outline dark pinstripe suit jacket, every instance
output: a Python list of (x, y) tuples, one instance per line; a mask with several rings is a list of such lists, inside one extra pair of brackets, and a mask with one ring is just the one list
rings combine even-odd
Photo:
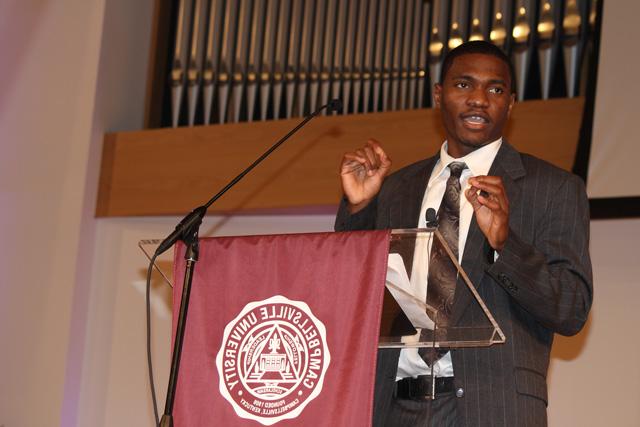
[[(577, 333), (585, 323), (592, 301), (592, 280), (590, 259), (588, 250), (589, 224), (588, 202), (582, 181), (577, 177), (534, 157), (519, 153), (504, 141), (488, 174), (502, 177), (510, 201), (509, 237), (496, 263), (490, 263), (489, 246), (474, 218), (471, 223), (461, 264), (506, 335), (506, 344), (485, 348), (458, 349), (452, 351), (456, 387), (464, 390), (463, 396), (458, 399), (458, 417), (462, 426), (546, 426), (547, 387), (546, 380), (553, 334), (571, 335)], [(337, 231), (392, 228), (415, 228), (426, 185), (438, 157), (434, 157), (403, 168), (387, 178), (376, 200), (355, 215), (349, 215), (343, 203), (338, 213), (335, 227)], [(379, 350), (374, 407), (374, 424), (382, 427), (394, 386), (399, 350)], [(458, 285), (453, 308), (453, 322), (459, 326), (474, 325), (474, 318), (481, 318), (474, 304), (469, 304), (473, 296), (463, 287)]]

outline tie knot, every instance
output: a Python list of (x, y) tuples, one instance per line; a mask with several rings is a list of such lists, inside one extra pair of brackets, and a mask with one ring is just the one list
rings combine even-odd
[(451, 172), (451, 175), (454, 176), (459, 179), (463, 170), (467, 168), (467, 167), (466, 163), (462, 162), (453, 162), (448, 165)]

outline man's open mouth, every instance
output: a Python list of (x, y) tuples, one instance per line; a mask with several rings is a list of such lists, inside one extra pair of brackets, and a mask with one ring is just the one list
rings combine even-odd
[(478, 114), (466, 114), (462, 116), (462, 118), (465, 123), (474, 124), (488, 124), (489, 120), (486, 116)]

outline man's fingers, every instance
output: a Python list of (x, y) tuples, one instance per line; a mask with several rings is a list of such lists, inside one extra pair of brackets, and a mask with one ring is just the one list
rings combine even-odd
[(385, 168), (385, 169), (390, 167), (392, 162), (383, 149), (379, 146), (378, 146), (374, 148), (374, 152), (375, 152), (380, 163), (380, 167)]
[(376, 139), (371, 138), (367, 140), (366, 145), (369, 146), (375, 150), (379, 149), (383, 149), (382, 148), (380, 144)]
[(470, 187), (466, 190), (465, 195), (473, 207), (475, 216), (479, 226), (493, 248), (499, 250), (503, 248), (506, 237), (508, 233), (509, 205), (508, 199), (501, 177), (485, 176), (477, 176), (469, 179), (469, 183)]
[(477, 188), (473, 186), (466, 190), (465, 195), (467, 199), (471, 204), (474, 210), (475, 210), (481, 207), (482, 205), (478, 200), (478, 190)]
[(469, 178), (471, 179), (469, 180), (475, 182), (473, 183), (487, 184), (491, 184), (502, 185), (502, 178), (497, 176), (483, 175), (480, 175)]
[(469, 183), (473, 186), (478, 188), (490, 194), (495, 195), (499, 195), (504, 194), (504, 187), (501, 182), (497, 183), (489, 182), (483, 180), (479, 180), (475, 178), (470, 178)]
[(482, 205), (488, 208), (493, 211), (503, 210), (501, 205), (499, 201), (490, 197), (485, 197), (481, 195), (478, 195), (477, 198), (478, 202)]
[(358, 148), (355, 153), (361, 159), (363, 164), (367, 170), (368, 171), (372, 170), (373, 166), (364, 148)]
[(473, 188), (476, 188), (475, 192), (479, 192), (478, 196), (482, 200), (493, 203), (498, 203), (504, 210), (508, 210), (508, 198), (501, 179), (500, 177), (490, 176), (479, 176), (470, 178), (469, 183)]
[(341, 168), (340, 173), (342, 174), (346, 174), (350, 173), (359, 172), (365, 173), (366, 171), (365, 167), (359, 162), (351, 161), (346, 161), (348, 162), (344, 162)]
[(372, 169), (378, 169), (380, 166), (380, 161), (377, 154), (376, 153), (372, 147), (368, 145), (367, 144), (364, 148), (364, 152), (370, 164)]
[(342, 174), (346, 174), (354, 172), (365, 173), (369, 176), (373, 176), (378, 175), (385, 176), (391, 165), (391, 161), (376, 140), (370, 140), (362, 147), (357, 149), (353, 152), (344, 153), (340, 170)]
[(366, 159), (364, 164), (367, 169), (368, 176), (372, 176), (382, 172), (384, 176), (391, 165), (391, 161), (386, 154), (379, 143), (375, 139), (370, 139), (363, 147), (356, 150), (356, 154), (362, 158)]
[(382, 168), (387, 169), (391, 166), (391, 160), (377, 140), (373, 139), (369, 139), (367, 142), (367, 146), (371, 147), (375, 154)]
[(505, 193), (499, 190), (493, 191), (492, 190), (486, 191), (481, 190), (478, 196), (481, 201), (485, 201), (488, 203), (494, 204), (500, 207), (503, 211), (508, 211), (509, 203)]
[(356, 153), (345, 153), (343, 156), (342, 164), (349, 163), (358, 163), (363, 165), (366, 163), (367, 159), (364, 157)]
[(341, 174), (354, 172), (357, 171), (366, 171), (366, 159), (360, 156), (355, 153), (345, 153), (342, 160), (340, 170)]
[(473, 186), (466, 190), (465, 194), (468, 200), (471, 204), (474, 210), (476, 210), (484, 206), (492, 211), (506, 212), (500, 199), (494, 196), (487, 195), (482, 195), (483, 191), (476, 187)]

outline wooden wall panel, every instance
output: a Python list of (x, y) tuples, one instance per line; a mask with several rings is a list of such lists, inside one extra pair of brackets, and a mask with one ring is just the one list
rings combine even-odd
[[(205, 202), (301, 120), (293, 119), (276, 121), (111, 133), (105, 135), (100, 183), (96, 216), (180, 215)], [(432, 154), (439, 148), (444, 135), (439, 118), (439, 110), (428, 109), (316, 118), (212, 206), (209, 212), (261, 212), (311, 210), (334, 208), (341, 196), (338, 169), (342, 154), (363, 144), (367, 138), (373, 137), (381, 141), (392, 159), (396, 169)], [(568, 170), (572, 167), (578, 139), (584, 100), (580, 98), (543, 101), (529, 101), (516, 104), (506, 133), (509, 141), (519, 149), (545, 159)]]

